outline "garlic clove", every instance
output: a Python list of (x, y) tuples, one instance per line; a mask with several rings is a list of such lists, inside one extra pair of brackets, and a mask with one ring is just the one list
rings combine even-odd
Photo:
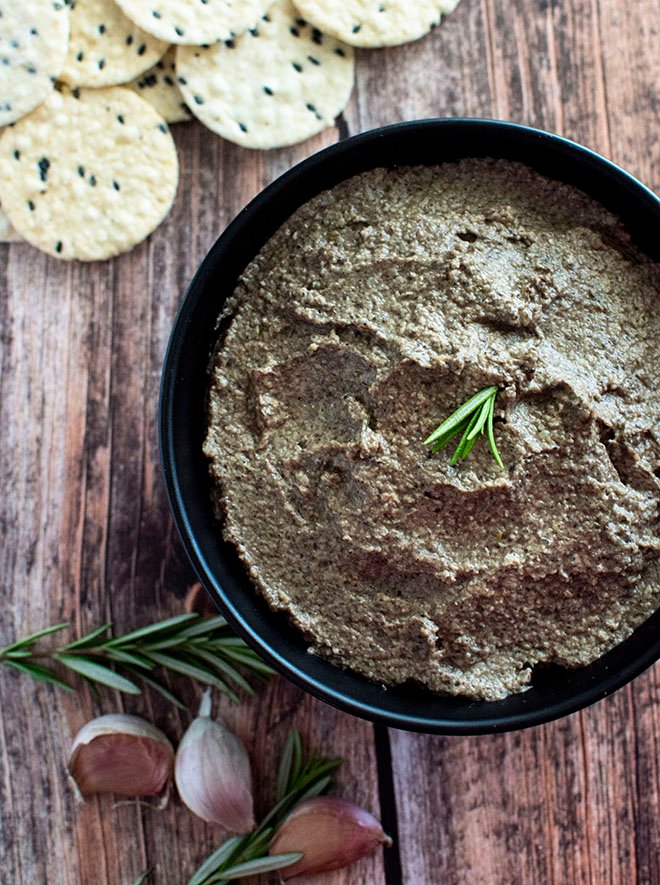
[(201, 583), (197, 582), (189, 587), (184, 600), (184, 608), (185, 612), (198, 614), (204, 617), (209, 617), (217, 615), (218, 611), (207, 592), (203, 587)]
[(370, 854), (380, 845), (392, 846), (392, 839), (384, 833), (380, 823), (370, 813), (349, 801), (336, 797), (323, 796), (302, 802), (286, 819), (275, 834), (269, 848), (269, 855), (281, 854), (296, 851), (303, 852), (303, 858), (281, 871), (284, 880), (305, 874), (310, 875), (342, 868)]
[(70, 753), (68, 769), (83, 797), (87, 798), (98, 793), (109, 792), (125, 796), (148, 796), (160, 793), (171, 776), (174, 758), (173, 747), (160, 729), (140, 717), (123, 714), (111, 714), (101, 716), (87, 723), (76, 735)]
[(181, 799), (192, 812), (207, 822), (217, 824), (234, 833), (246, 833), (255, 827), (249, 756), (242, 742), (220, 722), (210, 718), (211, 709), (210, 692), (206, 692), (201, 705), (199, 715), (192, 723), (184, 735), (178, 748), (175, 763), (175, 781)]

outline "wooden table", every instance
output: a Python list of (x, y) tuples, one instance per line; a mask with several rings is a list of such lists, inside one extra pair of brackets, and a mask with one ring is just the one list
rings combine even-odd
[[(110, 618), (123, 630), (178, 612), (192, 576), (168, 513), (158, 462), (156, 414), (160, 367), (174, 313), (192, 273), (224, 226), (253, 195), (292, 164), (344, 135), (402, 119), (436, 116), (491, 116), (524, 122), (565, 134), (605, 154), (657, 189), (660, 185), (660, 3), (656, 0), (465, 0), (447, 23), (421, 42), (392, 50), (359, 54), (356, 92), (338, 127), (299, 147), (265, 154), (238, 149), (193, 123), (174, 127), (182, 165), (180, 192), (171, 216), (148, 243), (115, 261), (92, 265), (58, 263), (24, 245), (0, 246), (2, 358), (0, 476), (1, 575), (0, 642), (64, 619), (84, 631)], [(307, 741), (346, 758), (340, 790), (383, 817), (397, 847), (318, 882), (495, 885), (517, 883), (660, 883), (660, 718), (657, 667), (606, 701), (559, 722), (517, 734), (465, 739), (420, 736), (381, 729), (333, 710), (278, 678), (252, 704), (223, 708), (227, 720), (244, 738), (254, 757), (259, 796), (267, 796), (273, 781), (273, 761), (289, 726), (298, 725)], [(70, 736), (93, 714), (119, 709), (145, 712), (176, 738), (189, 720), (149, 697), (128, 702), (108, 691), (98, 703), (84, 691), (72, 698), (7, 671), (0, 673), (0, 882), (30, 885), (128, 885), (147, 867), (154, 885), (180, 885), (217, 842), (217, 836), (174, 801), (163, 813), (133, 801), (116, 807), (108, 797), (77, 808), (66, 781), (64, 763)]]

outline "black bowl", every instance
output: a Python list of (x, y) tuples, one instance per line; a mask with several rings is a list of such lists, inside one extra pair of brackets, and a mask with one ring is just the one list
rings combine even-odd
[(202, 454), (208, 364), (216, 339), (216, 320), (241, 271), (282, 223), (304, 202), (350, 176), (380, 166), (434, 164), (466, 157), (484, 156), (521, 161), (551, 177), (577, 186), (617, 213), (646, 252), (659, 259), (660, 200), (630, 175), (590, 150), (556, 136), (519, 125), (490, 120), (446, 119), (403, 123), (364, 133), (332, 145), (297, 165), (265, 189), (234, 220), (211, 249), (189, 287), (173, 328), (163, 370), (159, 421), (162, 462), (172, 512), (186, 550), (199, 577), (236, 632), (276, 668), (302, 688), (330, 704), (361, 717), (403, 729), (445, 734), (480, 734), (525, 728), (569, 714), (602, 698), (628, 682), (660, 657), (660, 611), (638, 628), (631, 637), (589, 666), (572, 670), (553, 666), (536, 668), (531, 689), (498, 702), (479, 702), (437, 695), (420, 687), (407, 685), (388, 689), (307, 652), (308, 643), (283, 615), (273, 613), (252, 586), (232, 546), (223, 542), (212, 512), (206, 460)]

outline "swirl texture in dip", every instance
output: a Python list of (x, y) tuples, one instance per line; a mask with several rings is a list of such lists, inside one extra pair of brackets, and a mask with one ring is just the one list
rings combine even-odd
[[(512, 162), (474, 159), (440, 166), (374, 170), (348, 180), (303, 205), (269, 241), (246, 270), (226, 308), (224, 329), (212, 367), (205, 452), (209, 459), (215, 499), (225, 536), (234, 543), (255, 585), (274, 609), (286, 610), (318, 653), (383, 683), (419, 682), (437, 691), (493, 700), (524, 689), (539, 661), (572, 666), (588, 664), (625, 637), (660, 605), (660, 267), (634, 248), (620, 222), (584, 194)], [(483, 441), (456, 468), (449, 465), (450, 450), (431, 456), (422, 440), (472, 392), (498, 384), (495, 431), (506, 470), (501, 472)]]

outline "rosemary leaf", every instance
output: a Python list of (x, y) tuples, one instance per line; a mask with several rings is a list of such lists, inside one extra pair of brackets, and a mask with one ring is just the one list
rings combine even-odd
[(268, 846), (274, 833), (273, 827), (266, 827), (265, 829), (261, 829), (250, 836), (250, 840), (245, 852), (245, 856), (250, 859), (260, 856)]
[(468, 417), (454, 427), (437, 438), (432, 445), (431, 451), (434, 453), (440, 450), (458, 435), (463, 433), (467, 427), (470, 421), (470, 417)]
[(164, 633), (169, 630), (184, 623), (187, 623), (198, 618), (196, 614), (191, 613), (180, 615), (140, 628), (122, 636), (113, 639), (107, 644), (112, 647), (120, 645), (134, 644), (137, 639), (142, 639), (147, 636), (151, 636)]
[(60, 623), (31, 634), (0, 650), (0, 656), (7, 652), (33, 644), (45, 636), (61, 631), (69, 625), (65, 623)]
[(490, 448), (494, 458), (501, 469), (505, 469), (499, 452), (497, 448), (494, 436), (493, 422), (494, 410), (494, 398), (492, 399), (487, 424), (487, 432)]
[(281, 801), (287, 792), (290, 784), (294, 753), (294, 736), (297, 732), (291, 731), (288, 736), (283, 749), (278, 771), (277, 779), (276, 796), (277, 801)]
[(466, 417), (470, 416), (475, 409), (490, 397), (497, 393), (498, 388), (494, 386), (483, 389), (474, 394), (466, 401), (454, 412), (431, 434), (424, 440), (424, 444), (431, 444), (448, 430), (461, 423)]
[(233, 648), (226, 648), (226, 655), (239, 663), (242, 663), (249, 666), (257, 672), (269, 676), (274, 675), (275, 671), (267, 664), (257, 657), (252, 653), (243, 649)]
[(293, 755), (290, 778), (289, 791), (299, 777), (302, 769), (303, 761), (303, 753), (300, 735), (297, 729), (292, 730)]
[(158, 681), (140, 672), (139, 676), (140, 680), (150, 687), (179, 709), (183, 710), (187, 709), (186, 705), (172, 692), (168, 688)]
[(88, 634), (61, 647), (60, 651), (69, 651), (75, 649), (81, 649), (93, 645), (94, 641), (109, 630), (111, 626), (111, 622), (109, 622), (97, 628)]
[(469, 456), (479, 436), (487, 432), (491, 451), (498, 465), (503, 469), (503, 464), (495, 443), (493, 427), (494, 403), (499, 390), (497, 386), (490, 386), (474, 394), (467, 400), (423, 442), (432, 446), (431, 450), (434, 454), (448, 444), (452, 439), (461, 434), (461, 438), (450, 460), (450, 465), (454, 466)]
[(331, 776), (341, 764), (341, 760), (331, 760), (327, 763), (321, 764), (306, 774), (304, 773), (298, 778), (297, 783), (298, 789), (301, 793), (306, 792), (321, 780), (327, 776)]
[(164, 668), (191, 678), (203, 684), (210, 685), (216, 687), (220, 690), (226, 692), (226, 686), (209, 670), (175, 657), (171, 655), (167, 655), (160, 652), (148, 652), (148, 657), (155, 663)]
[(266, 856), (241, 863), (222, 871), (220, 878), (211, 879), (209, 885), (213, 882), (226, 881), (230, 881), (253, 875), (258, 875), (283, 868), (291, 865), (301, 859), (304, 855), (300, 852), (291, 852), (280, 855)]
[(156, 651), (165, 651), (171, 649), (175, 650), (182, 646), (188, 646), (189, 642), (186, 638), (178, 634), (174, 634), (154, 642), (150, 642), (140, 645), (141, 650), (145, 652)]
[[(183, 630), (180, 635), (184, 636), (188, 639), (204, 634), (207, 634), (215, 630), (227, 627), (227, 620), (223, 617), (218, 615), (207, 618), (202, 618), (199, 623)], [(242, 642), (242, 640), (237, 641)]]
[(316, 781), (300, 796), (299, 802), (303, 802), (323, 794), (329, 787), (332, 782), (332, 775), (328, 775)]
[(476, 425), (478, 420), (478, 412), (475, 412), (470, 420), (450, 461), (450, 465), (454, 466), (459, 461), (466, 457), (466, 449), (471, 448), (470, 441), (470, 433)]
[(106, 645), (103, 650), (106, 657), (113, 661), (129, 666), (137, 667), (148, 670), (154, 670), (155, 664), (142, 655), (133, 652), (129, 652), (124, 649), (109, 647)]
[(209, 879), (207, 878), (217, 871), (220, 867), (230, 856), (239, 843), (245, 839), (241, 836), (235, 836), (230, 838), (208, 857), (195, 873), (188, 881), (187, 885), (201, 885)]
[(27, 663), (18, 661), (13, 659), (6, 659), (2, 662), (8, 666), (30, 676), (34, 679), (55, 685), (68, 691), (74, 691), (75, 689), (61, 678), (52, 670), (32, 662)]
[(198, 658), (217, 671), (218, 674), (233, 682), (241, 688), (250, 696), (255, 696), (255, 691), (247, 681), (238, 671), (229, 664), (221, 659), (216, 654), (200, 649), (196, 649), (189, 653)]
[(101, 699), (97, 684), (92, 680), (87, 677), (82, 677), (83, 681), (88, 687), (92, 696), (95, 701), (100, 702)]
[(55, 659), (65, 666), (90, 680), (129, 694), (137, 695), (141, 694), (141, 689), (134, 683), (109, 668), (88, 659), (76, 656), (58, 653)]
[(484, 402), (478, 414), (477, 420), (473, 428), (469, 433), (468, 440), (475, 438), (478, 434), (483, 432), (486, 421), (490, 413), (492, 404), (494, 403), (494, 399), (490, 398)]
[(460, 460), (465, 460), (468, 456), (472, 450), (477, 441), (478, 435), (467, 440)]
[(245, 649), (245, 645), (242, 639), (232, 635), (228, 635), (217, 638), (215, 642), (218, 648), (228, 648), (235, 647), (241, 649)]
[[(292, 785), (292, 789), (267, 813), (260, 826), (270, 825), (275, 826), (286, 817), (293, 807), (301, 801), (301, 797), (305, 795), (313, 786), (323, 779), (326, 773), (324, 769), (317, 772), (315, 769), (302, 776)], [(332, 772), (341, 765), (341, 760), (336, 760)], [(329, 781), (324, 788), (328, 787), (330, 782)]]
[(260, 828), (267, 825), (275, 827), (278, 820), (283, 819), (290, 809), (291, 805), (294, 802), (293, 793), (297, 791), (293, 789), (278, 801), (262, 820)]

